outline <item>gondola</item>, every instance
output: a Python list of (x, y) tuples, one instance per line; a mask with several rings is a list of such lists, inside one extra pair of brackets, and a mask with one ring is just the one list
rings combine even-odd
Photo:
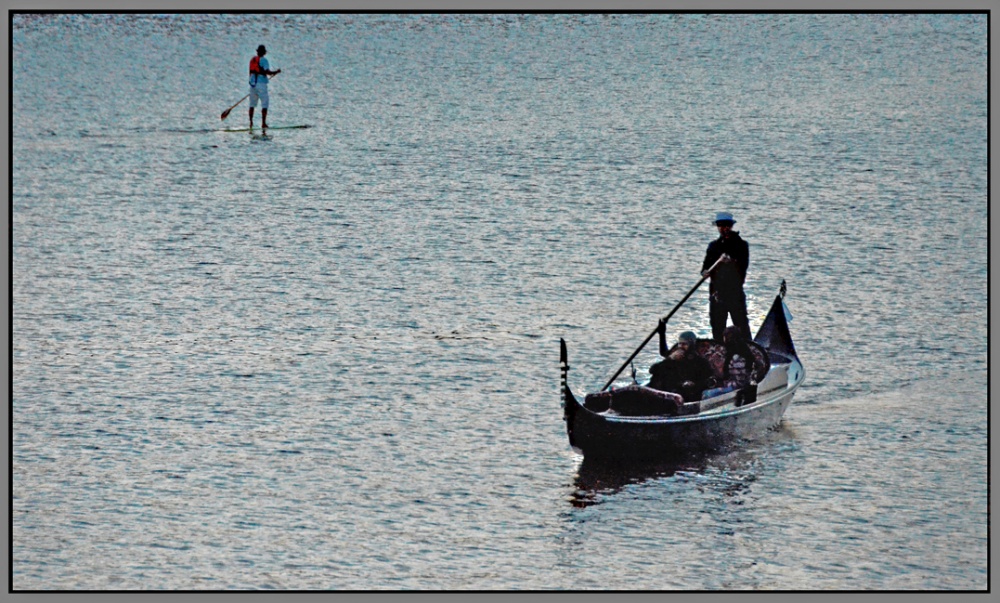
[[(788, 310), (785, 304), (786, 285), (783, 280), (780, 289), (753, 340), (752, 352), (765, 356), (767, 370), (758, 381), (743, 388), (704, 399), (687, 402), (678, 394), (656, 390), (638, 383), (615, 387), (610, 383), (601, 390), (586, 396), (582, 402), (574, 396), (566, 380), (569, 367), (565, 340), (560, 339), (562, 400), (569, 441), (573, 450), (589, 459), (644, 459), (663, 458), (685, 453), (715, 451), (757, 438), (778, 424), (805, 377), (805, 370), (795, 351), (787, 321)], [(718, 360), (722, 346), (709, 339), (698, 339), (697, 351), (708, 358), (718, 377), (722, 368)]]

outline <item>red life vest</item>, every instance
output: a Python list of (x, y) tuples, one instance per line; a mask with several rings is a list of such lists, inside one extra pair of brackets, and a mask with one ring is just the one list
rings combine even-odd
[(250, 75), (263, 74), (260, 70), (259, 64), (260, 58), (259, 56), (255, 56), (251, 58), (249, 66), (249, 71)]

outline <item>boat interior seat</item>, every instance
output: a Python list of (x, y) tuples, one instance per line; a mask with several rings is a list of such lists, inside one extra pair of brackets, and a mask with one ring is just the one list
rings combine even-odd
[(584, 401), (584, 407), (594, 412), (603, 412), (610, 409), (621, 415), (632, 416), (667, 415), (676, 415), (685, 404), (683, 397), (676, 393), (662, 391), (635, 384), (612, 388), (608, 390), (587, 394)]

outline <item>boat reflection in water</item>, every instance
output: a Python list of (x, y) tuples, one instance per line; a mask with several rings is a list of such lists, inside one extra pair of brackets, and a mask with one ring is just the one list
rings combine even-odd
[(694, 479), (700, 484), (726, 496), (739, 496), (755, 481), (762, 464), (768, 464), (768, 460), (795, 447), (795, 434), (791, 428), (782, 424), (753, 442), (733, 442), (728, 448), (707, 452), (693, 452), (665, 459), (632, 461), (585, 456), (578, 468), (569, 502), (573, 507), (584, 508), (601, 504), (613, 498), (627, 488), (651, 482), (676, 480), (686, 482)]

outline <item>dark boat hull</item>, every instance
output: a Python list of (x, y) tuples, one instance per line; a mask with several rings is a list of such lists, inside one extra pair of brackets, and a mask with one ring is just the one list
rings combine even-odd
[[(621, 416), (611, 412), (594, 412), (575, 398), (565, 378), (568, 368), (563, 347), (563, 402), (569, 440), (573, 449), (589, 458), (660, 458), (682, 453), (720, 450), (746, 440), (754, 440), (779, 424), (806, 372), (794, 351), (785, 319), (783, 302), (779, 295), (755, 338), (771, 355), (772, 365), (755, 398), (736, 391), (702, 403), (708, 410), (688, 416)], [(744, 399), (753, 401), (742, 404)]]

